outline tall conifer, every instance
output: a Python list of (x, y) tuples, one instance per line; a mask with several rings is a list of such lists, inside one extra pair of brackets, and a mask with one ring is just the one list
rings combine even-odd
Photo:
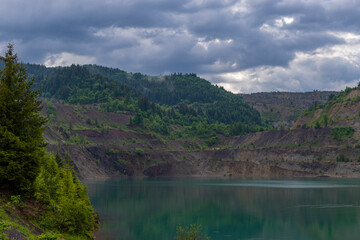
[(45, 142), (42, 137), (44, 129), (45, 118), (40, 115), (41, 103), (37, 98), (39, 93), (30, 89), (35, 79), (28, 80), (28, 75), (23, 64), (18, 62), (17, 54), (14, 54), (13, 44), (9, 44), (8, 49), (4, 57), (0, 57), (4, 67), (0, 71), (0, 183), (7, 184), (14, 189), (23, 191), (27, 191), (31, 190), (32, 184), (39, 172), (40, 162), (44, 155), (44, 150)]

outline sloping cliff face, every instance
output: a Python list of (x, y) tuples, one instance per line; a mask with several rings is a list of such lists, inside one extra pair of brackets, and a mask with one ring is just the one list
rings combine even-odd
[[(53, 117), (46, 128), (45, 137), (49, 144), (48, 149), (53, 152), (62, 155), (69, 154), (81, 178), (99, 178), (123, 176), (333, 176), (360, 177), (360, 163), (357, 162), (360, 156), (358, 118), (346, 119), (340, 124), (347, 124), (356, 128), (354, 136), (338, 139), (334, 139), (331, 128), (295, 128), (290, 130), (259, 132), (237, 137), (218, 136), (219, 140), (217, 144), (209, 148), (204, 148), (200, 141), (185, 139), (171, 140), (146, 132), (136, 131), (127, 127), (131, 116), (126, 113), (122, 114), (106, 113), (100, 112), (92, 106), (72, 106), (55, 103), (58, 112), (58, 116)], [(334, 126), (341, 123), (333, 122)]]
[(245, 100), (251, 104), (257, 110), (258, 110), (264, 120), (267, 120), (272, 122), (274, 126), (278, 127), (282, 125), (286, 127), (292, 126), (300, 115), (307, 109), (311, 106), (315, 104), (322, 104), (326, 103), (330, 96), (336, 95), (338, 92), (330, 91), (313, 91), (311, 92), (305, 92), (301, 93), (291, 92), (266, 92), (247, 94), (240, 94)]
[(313, 110), (306, 113), (295, 122), (293, 129), (299, 128), (305, 125), (310, 127), (318, 123), (324, 128), (324, 118), (326, 117), (328, 122), (327, 127), (344, 126), (352, 127), (355, 131), (354, 138), (359, 141), (360, 137), (360, 117), (359, 113), (360, 109), (360, 90), (356, 89), (356, 90), (350, 92), (345, 96), (343, 100), (335, 101), (334, 103), (323, 106)]

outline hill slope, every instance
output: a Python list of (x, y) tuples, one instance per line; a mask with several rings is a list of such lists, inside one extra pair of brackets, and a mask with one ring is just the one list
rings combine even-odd
[(264, 120), (272, 123), (276, 127), (280, 127), (280, 125), (287, 127), (292, 126), (300, 115), (306, 110), (310, 107), (315, 104), (322, 104), (326, 103), (330, 96), (336, 95), (338, 92), (330, 91), (314, 91), (312, 92), (297, 93), (295, 92), (267, 92), (247, 94), (240, 94), (247, 102), (251, 103), (254, 108), (258, 110)]
[[(330, 128), (313, 128), (251, 133), (243, 136), (227, 137), (220, 134), (216, 143), (210, 146), (206, 143), (208, 139), (178, 138), (174, 139), (133, 128), (129, 125), (131, 115), (120, 113), (104, 113), (89, 105), (65, 105), (58, 103), (54, 103), (58, 113), (47, 126), (45, 137), (49, 144), (48, 149), (54, 152), (58, 152), (62, 155), (68, 152), (75, 163), (76, 168), (82, 178), (105, 177), (112, 177), (124, 175), (133, 176), (182, 176), (186, 175), (245, 176), (317, 176), (321, 175), (334, 176), (360, 176), (360, 166), (357, 162), (360, 155), (360, 149), (356, 147), (360, 141), (347, 137), (335, 139)], [(98, 125), (93, 121), (88, 122), (86, 118), (97, 119)], [(72, 127), (67, 123), (72, 121)], [(343, 159), (339, 158), (343, 154)]]
[(308, 127), (317, 128), (331, 128), (335, 131), (344, 131), (346, 132), (340, 132), (337, 134), (343, 134), (345, 137), (347, 133), (346, 130), (349, 130), (348, 134), (355, 140), (360, 140), (360, 87), (353, 88), (348, 88), (341, 92), (337, 95), (332, 97), (329, 101), (324, 104), (319, 105), (315, 105), (303, 114), (296, 122), (292, 128), (310, 128)]
[[(211, 91), (195, 96), (188, 87), (184, 93), (189, 93), (189, 99), (183, 99), (181, 90), (177, 91), (171, 88), (183, 81), (191, 86), (199, 84), (198, 90), (205, 89), (210, 85), (200, 80), (194, 75), (184, 75), (178, 74), (164, 77), (162, 82), (158, 79), (145, 79), (144, 75), (134, 74), (113, 70), (120, 75), (117, 80), (113, 75), (89, 69), (98, 66), (74, 66), (67, 68), (60, 68), (46, 75), (45, 79), (36, 81), (45, 87), (48, 80), (66, 84), (70, 93), (66, 98), (57, 91), (53, 92), (57, 100), (44, 99), (44, 114), (50, 118), (45, 136), (49, 144), (47, 149), (64, 155), (67, 151), (74, 160), (76, 168), (82, 178), (122, 176), (179, 176), (183, 175), (254, 176), (360, 176), (360, 166), (357, 162), (360, 155), (358, 131), (355, 125), (358, 121), (354, 114), (342, 118), (345, 112), (354, 112), (357, 108), (349, 103), (341, 103), (343, 107), (339, 117), (330, 109), (327, 127), (321, 125), (320, 118), (308, 117), (319, 115), (309, 113), (300, 118), (292, 130), (252, 132), (261, 128), (261, 119), (242, 99), (214, 86), (210, 86)], [(315, 92), (303, 94), (280, 93), (268, 104), (273, 106), (281, 106), (290, 100), (299, 98), (299, 102), (293, 104), (300, 108), (304, 108), (317, 99), (323, 101), (330, 93)], [(163, 86), (163, 90), (167, 95), (175, 97), (162, 99), (153, 93), (155, 86)], [(117, 95), (103, 82), (121, 86), (126, 90)], [(240, 118), (235, 114), (232, 119), (230, 114), (233, 109), (239, 109), (238, 114), (251, 117)], [(345, 98), (354, 91), (348, 91), (345, 95), (341, 93), (332, 99)], [(105, 91), (109, 92), (104, 99), (92, 97)], [(167, 130), (159, 131), (156, 124), (164, 122)], [(148, 100), (143, 94), (163, 104), (167, 101), (167, 105), (159, 105)], [(225, 116), (229, 122), (240, 121), (239, 123), (215, 122)], [(331, 109), (336, 109), (331, 101), (323, 105)], [(52, 92), (50, 88), (46, 88), (44, 94)], [(85, 91), (91, 98), (84, 99)], [(73, 71), (74, 75), (66, 75), (68, 71)], [(333, 129), (341, 125), (346, 128)], [(284, 114), (284, 119), (292, 114)], [(305, 101), (310, 95), (312, 100)], [(139, 120), (142, 124), (133, 124)], [(320, 110), (315, 106), (314, 112)], [(240, 133), (243, 136), (232, 136)], [(248, 127), (251, 123), (255, 128)], [(255, 94), (256, 99), (262, 99)], [(233, 101), (233, 105), (227, 103)]]
[[(36, 65), (28, 65), (28, 70), (30, 74), (36, 77), (35, 88), (42, 90), (41, 97), (54, 98), (71, 103), (75, 103), (92, 104), (96, 103), (117, 105), (117, 108), (109, 107), (105, 110), (114, 112), (124, 110), (135, 112), (139, 111), (132, 106), (128, 106), (137, 102), (141, 111), (146, 111), (148, 107), (155, 109), (155, 105), (151, 105), (151, 101), (176, 109), (183, 115), (190, 115), (196, 118), (196, 121), (205, 121), (209, 123), (217, 123), (231, 124), (240, 122), (247, 125), (260, 126), (262, 123), (259, 113), (243, 100), (241, 96), (235, 95), (221, 88), (212, 85), (207, 81), (198, 77), (194, 74), (177, 74), (161, 77), (151, 77), (139, 74), (133, 74), (114, 69), (90, 65), (84, 66), (77, 66), (73, 65), (69, 67), (47, 68)], [(117, 74), (111, 74), (114, 70)], [(94, 71), (98, 69), (103, 71)]]

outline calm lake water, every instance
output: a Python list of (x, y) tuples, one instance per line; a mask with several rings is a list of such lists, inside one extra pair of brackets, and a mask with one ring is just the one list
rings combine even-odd
[(102, 181), (87, 181), (90, 198), (101, 219), (101, 229), (99, 233), (103, 239), (110, 240), (172, 240), (176, 233), (176, 228), (179, 224), (186, 225), (193, 223), (202, 224), (203, 232), (213, 240), (261, 239), (292, 240), (339, 239), (343, 240), (352, 239), (360, 239), (360, 179), (304, 179), (282, 180), (202, 179), (195, 178), (187, 179), (173, 179), (158, 178), (154, 179), (121, 179)]

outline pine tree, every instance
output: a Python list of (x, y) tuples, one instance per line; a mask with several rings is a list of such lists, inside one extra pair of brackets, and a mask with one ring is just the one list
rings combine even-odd
[(39, 92), (30, 90), (35, 79), (28, 81), (28, 75), (23, 64), (19, 63), (17, 54), (14, 54), (13, 44), (9, 44), (8, 49), (3, 58), (1, 55), (0, 59), (4, 66), (0, 73), (0, 183), (7, 184), (13, 189), (24, 191), (31, 191), (32, 184), (40, 170), (40, 163), (45, 151), (45, 142), (42, 137), (44, 129), (45, 118), (40, 115), (41, 106), (41, 102), (37, 99)]

